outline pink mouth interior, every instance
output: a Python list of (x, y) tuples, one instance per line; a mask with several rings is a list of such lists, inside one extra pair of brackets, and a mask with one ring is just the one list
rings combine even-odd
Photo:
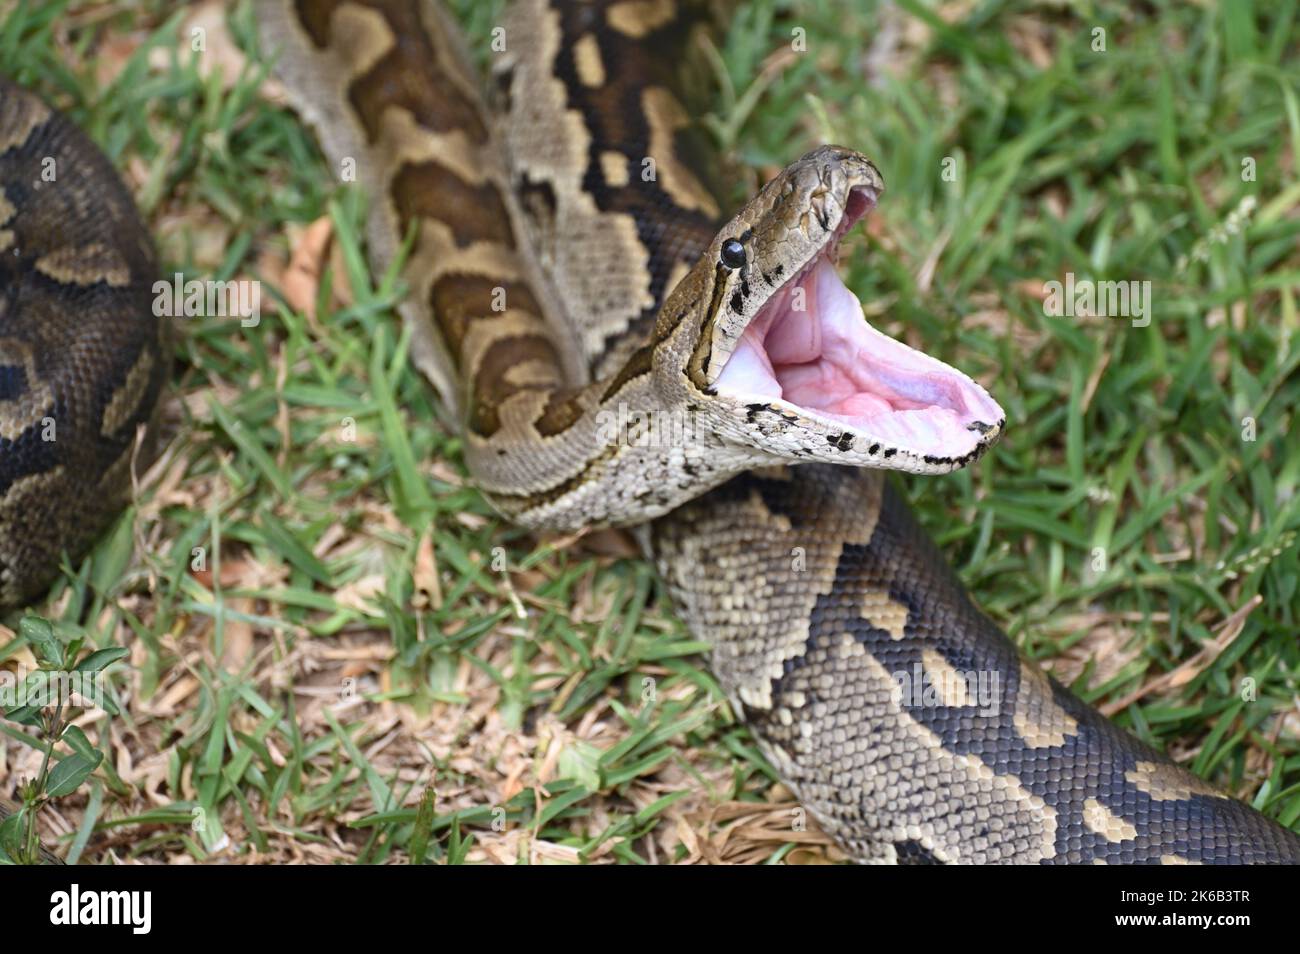
[[(837, 243), (833, 240), (808, 270), (776, 292), (743, 333), (737, 347), (726, 362), (716, 384), (718, 391), (741, 399), (779, 400), (813, 416), (844, 424), (883, 446), (936, 457), (958, 458), (977, 448), (984, 433), (1005, 419), (1001, 409), (980, 385), (946, 364), (878, 332), (865, 321), (859, 300), (844, 286), (830, 259)], [(867, 201), (855, 209), (852, 201), (841, 232), (866, 210)]]

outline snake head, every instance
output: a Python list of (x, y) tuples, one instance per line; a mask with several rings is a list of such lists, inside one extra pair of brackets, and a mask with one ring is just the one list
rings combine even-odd
[(846, 287), (835, 269), (840, 242), (847, 231), (873, 208), (885, 187), (879, 172), (867, 158), (843, 147), (823, 146), (798, 160), (776, 177), (719, 233), (709, 251), (670, 299), (662, 314), (670, 318), (695, 299), (704, 312), (697, 322), (680, 322), (699, 333), (690, 341), (679, 331), (660, 325), (661, 339), (682, 334), (676, 346), (691, 353), (676, 375), (686, 398), (722, 438), (777, 460), (830, 462), (929, 473), (946, 473), (972, 461), (999, 437), (1006, 415), (986, 390), (963, 373), (870, 327), (857, 298)]

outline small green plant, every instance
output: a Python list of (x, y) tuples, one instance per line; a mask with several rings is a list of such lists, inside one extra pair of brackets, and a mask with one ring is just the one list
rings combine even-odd
[(119, 712), (103, 689), (103, 670), (128, 653), (121, 647), (86, 651), (84, 636), (69, 637), (58, 634), (49, 621), (33, 615), (21, 619), (20, 634), (36, 656), (40, 667), (19, 679), (0, 683), (0, 701), (5, 719), (36, 730), (37, 744), (44, 750), (40, 771), (34, 779), (20, 781), (18, 792), (21, 801), (17, 811), (0, 821), (0, 864), (35, 864), (57, 859), (41, 847), (37, 834), (39, 813), (50, 800), (70, 794), (91, 776), (104, 758), (81, 729), (71, 723), (80, 706), (73, 700), (91, 701), (112, 716)]

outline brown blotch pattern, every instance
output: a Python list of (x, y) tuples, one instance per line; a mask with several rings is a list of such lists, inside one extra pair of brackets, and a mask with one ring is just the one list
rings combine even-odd
[(392, 108), (407, 109), (421, 126), (438, 132), (463, 131), (475, 144), (486, 144), (490, 135), (474, 102), (443, 67), (418, 13), (419, 5), (395, 0), (297, 0), (298, 17), (315, 45), (324, 48), (334, 43), (347, 46), (346, 38), (335, 37), (336, 15), (338, 11), (358, 8), (378, 12), (387, 24), (391, 39), (390, 49), (352, 81), (347, 95), (371, 143), (377, 142), (384, 111)]
[(580, 391), (557, 391), (552, 393), (542, 413), (533, 424), (534, 429), (543, 437), (552, 437), (562, 433), (574, 425), (585, 413), (586, 409), (579, 399)]
[(472, 421), (475, 433), (484, 438), (491, 437), (501, 427), (498, 410), (502, 402), (528, 388), (512, 387), (506, 380), (509, 368), (524, 362), (546, 362), (559, 367), (560, 360), (551, 341), (542, 334), (525, 334), (504, 336), (490, 344), (480, 358), (472, 375), (474, 388)]
[[(472, 322), (498, 318), (507, 311), (523, 312), (540, 317), (542, 311), (530, 288), (522, 283), (498, 280), (487, 276), (452, 272), (443, 275), (436, 280), (430, 291), (429, 303), (443, 331), (449, 351), (456, 360), (460, 361), (461, 349)], [(499, 300), (504, 303), (504, 311), (495, 310), (493, 306)]]
[(389, 192), (404, 233), (412, 219), (431, 219), (445, 224), (451, 231), (458, 246), (463, 248), (478, 242), (491, 242), (512, 250), (516, 246), (505, 203), (496, 189), (490, 184), (476, 185), (465, 181), (444, 165), (431, 161), (405, 165), (394, 175)]

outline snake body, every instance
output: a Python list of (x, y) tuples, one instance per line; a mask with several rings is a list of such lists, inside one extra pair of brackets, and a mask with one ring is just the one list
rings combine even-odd
[(0, 76), (0, 605), (16, 604), (39, 594), (54, 578), (64, 553), (80, 557), (121, 508), (139, 427), (149, 440), (159, 394), (167, 373), (162, 325), (151, 306), (157, 271), (152, 243), (128, 192), (107, 160), (67, 118), (47, 107), (42, 101)]
[[(1019, 656), (1012, 642), (973, 606), (880, 468), (939, 472), (959, 466), (994, 440), (1003, 423), (980, 406), (962, 453), (946, 455), (862, 442), (858, 427), (829, 432), (775, 400), (754, 400), (740, 417), (709, 409), (721, 362), (743, 351), (747, 323), (836, 241), (856, 185), (881, 191), (875, 168), (846, 149), (822, 149), (804, 157), (727, 223), (682, 146), (689, 124), (675, 76), (696, 23), (676, 0), (598, 0), (584, 4), (526, 0), (513, 8), (492, 70), (501, 102), (495, 115), (485, 104), (454, 24), (436, 4), (411, 0), (263, 0), (258, 11), (264, 39), (296, 107), (317, 130), (330, 163), (354, 162), (372, 199), (368, 238), (376, 269), (387, 269), (408, 237), (402, 317), (412, 331), (412, 354), (466, 430), (469, 468), (500, 510), (533, 527), (655, 520), (639, 530), (688, 626), (711, 645), (712, 670), (776, 769), (818, 821), (856, 861), (901, 863), (1300, 862), (1300, 838), (1125, 734)], [(585, 429), (621, 400), (643, 410), (700, 415), (705, 436), (675, 459), (658, 460), (650, 447), (609, 449)], [(0, 86), (0, 146), (24, 136), (10, 104), (21, 93)], [(121, 393), (134, 365), (122, 358), (91, 373)], [(809, 462), (741, 474), (716, 487), (737, 469), (793, 458)], [(30, 203), (2, 165), (4, 197)], [(732, 240), (743, 245), (745, 265), (729, 267)], [(654, 178), (633, 174), (653, 158)], [(77, 248), (97, 245), (89, 229)]]

